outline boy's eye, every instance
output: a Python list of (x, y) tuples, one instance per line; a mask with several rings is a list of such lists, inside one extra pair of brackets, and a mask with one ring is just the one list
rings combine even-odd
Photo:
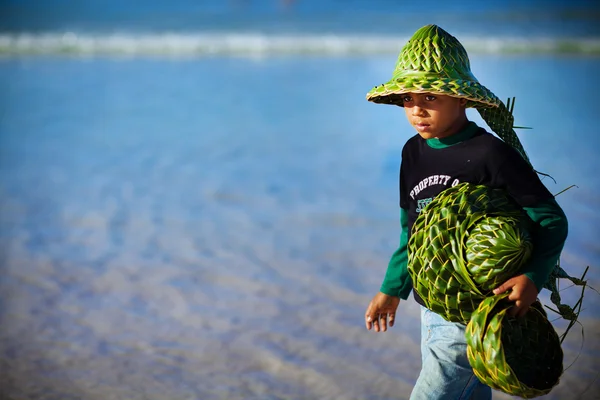
[(437, 98), (435, 96), (431, 95), (427, 95), (426, 97), (425, 95), (425, 100), (428, 101), (433, 101)]
[(402, 99), (403, 102), (408, 102), (412, 101), (412, 97), (410, 96), (403, 96)]

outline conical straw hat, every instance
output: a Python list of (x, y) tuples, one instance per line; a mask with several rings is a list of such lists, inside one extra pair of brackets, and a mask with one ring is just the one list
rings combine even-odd
[(468, 99), (467, 107), (497, 107), (501, 102), (492, 92), (478, 82), (470, 69), (470, 62), (466, 51), (457, 39), (441, 28), (435, 25), (428, 25), (419, 29), (402, 49), (396, 64), (392, 79), (386, 83), (375, 87), (367, 94), (367, 100), (377, 103), (402, 105), (401, 95), (407, 93), (433, 93)]
[(514, 118), (512, 112), (515, 102), (505, 104), (475, 78), (470, 69), (470, 63), (467, 52), (458, 40), (437, 25), (428, 25), (417, 30), (401, 51), (395, 67), (392, 79), (386, 83), (375, 87), (367, 93), (366, 99), (375, 103), (403, 106), (402, 95), (408, 93), (432, 93), (467, 99), (466, 106), (476, 108), (483, 119), (498, 136), (518, 151), (529, 164), (529, 159), (513, 128)]

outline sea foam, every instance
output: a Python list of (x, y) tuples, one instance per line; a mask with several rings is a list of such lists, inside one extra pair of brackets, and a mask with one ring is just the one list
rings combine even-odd
[[(178, 56), (185, 57), (230, 56), (314, 55), (337, 56), (384, 54), (396, 54), (409, 38), (383, 35), (287, 34), (242, 33), (238, 32), (224, 33), (130, 33), (86, 34), (70, 32), (51, 32), (47, 33), (12, 33), (0, 34), (0, 54), (7, 56), (42, 55), (55, 55), (94, 56), (98, 55), (121, 56)], [(555, 54), (600, 55), (600, 38), (558, 38), (538, 37), (534, 38), (512, 37), (468, 37), (460, 39), (470, 53), (489, 54)]]

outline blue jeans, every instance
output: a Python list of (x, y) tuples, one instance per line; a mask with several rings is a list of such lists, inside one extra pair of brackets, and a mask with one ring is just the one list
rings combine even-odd
[(492, 400), (491, 388), (481, 383), (473, 373), (466, 354), (465, 326), (461, 324), (448, 322), (440, 316), (424, 307), (421, 307), (421, 338), (422, 368), (418, 379), (411, 394), (410, 400)]

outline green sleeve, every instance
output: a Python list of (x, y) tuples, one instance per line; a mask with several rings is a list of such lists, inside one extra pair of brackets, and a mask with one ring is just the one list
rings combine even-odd
[(400, 243), (398, 249), (394, 252), (388, 265), (385, 277), (380, 289), (381, 292), (392, 296), (396, 296), (406, 300), (412, 288), (412, 281), (407, 269), (408, 259), (407, 249), (408, 245), (408, 215), (406, 210), (400, 207), (400, 220), (401, 228)]
[(546, 201), (538, 203), (535, 207), (526, 207), (524, 208), (530, 218), (534, 221), (536, 226), (533, 231), (533, 251), (530, 259), (523, 270), (524, 274), (530, 278), (535, 284), (539, 292), (547, 280), (552, 270), (557, 263), (564, 245), (568, 231), (568, 224), (567, 219), (562, 209), (554, 199), (551, 199)]

